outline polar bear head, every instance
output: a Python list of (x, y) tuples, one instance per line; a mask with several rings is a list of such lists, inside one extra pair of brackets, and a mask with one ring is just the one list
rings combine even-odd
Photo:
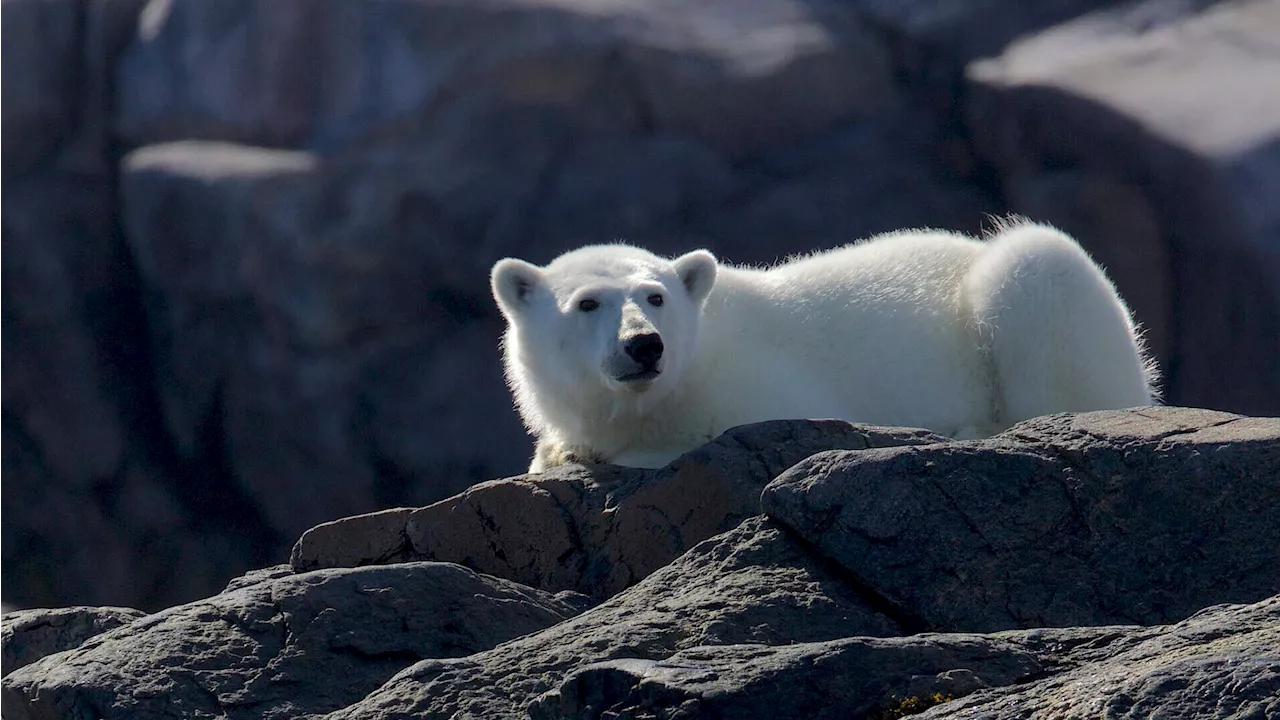
[(525, 422), (535, 433), (549, 428), (566, 430), (614, 415), (629, 404), (640, 407), (666, 395), (677, 385), (696, 349), (702, 308), (716, 281), (717, 261), (711, 253), (700, 249), (670, 261), (633, 246), (617, 244), (585, 247), (560, 256), (544, 268), (511, 257), (495, 263), (491, 275), (492, 292), (509, 325), (503, 344), (508, 379)]

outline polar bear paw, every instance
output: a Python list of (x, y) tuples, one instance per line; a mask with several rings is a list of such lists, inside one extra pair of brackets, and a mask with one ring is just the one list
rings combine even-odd
[(530, 474), (544, 472), (552, 468), (567, 464), (580, 464), (584, 465), (605, 464), (609, 461), (598, 453), (587, 448), (544, 439), (538, 439), (533, 460), (529, 469)]

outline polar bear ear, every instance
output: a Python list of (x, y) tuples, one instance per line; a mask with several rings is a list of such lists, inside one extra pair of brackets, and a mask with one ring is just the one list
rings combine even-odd
[(673, 261), (675, 271), (695, 303), (701, 303), (710, 293), (715, 283), (718, 267), (718, 263), (713, 254), (706, 250), (697, 250), (681, 256)]
[(509, 317), (515, 316), (530, 305), (534, 293), (543, 283), (543, 273), (541, 268), (522, 260), (511, 258), (498, 260), (491, 272), (491, 289), (500, 309)]

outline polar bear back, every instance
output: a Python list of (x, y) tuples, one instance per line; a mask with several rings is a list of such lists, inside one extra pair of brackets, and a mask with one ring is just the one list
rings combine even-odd
[(709, 424), (730, 426), (779, 417), (848, 417), (855, 407), (863, 421), (889, 425), (920, 425), (960, 431), (974, 424), (974, 405), (985, 407), (990, 391), (990, 369), (976, 347), (975, 330), (962, 292), (964, 275), (984, 246), (980, 241), (946, 233), (903, 233), (800, 258), (767, 270), (722, 267), (704, 311), (698, 355), (687, 382), (686, 408), (716, 408)]

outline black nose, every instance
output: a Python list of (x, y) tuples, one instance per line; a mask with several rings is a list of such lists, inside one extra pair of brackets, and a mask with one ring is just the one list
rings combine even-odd
[(628, 356), (646, 368), (651, 368), (655, 366), (662, 355), (664, 348), (660, 335), (656, 333), (648, 333), (632, 337), (626, 342), (624, 349)]

